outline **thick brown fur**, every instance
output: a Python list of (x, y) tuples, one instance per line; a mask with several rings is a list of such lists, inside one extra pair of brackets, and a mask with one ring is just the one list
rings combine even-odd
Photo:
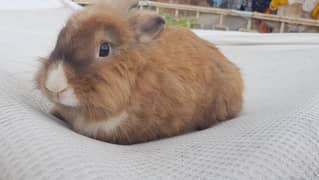
[[(91, 7), (73, 15), (69, 20), (59, 35), (57, 44), (49, 58), (43, 60), (43, 64), (35, 76), (37, 86), (45, 96), (52, 100), (50, 92), (45, 88), (44, 83), (47, 77), (48, 68), (63, 58), (67, 81), (74, 89), (76, 95), (80, 102), (80, 106), (74, 107), (66, 106), (56, 103), (51, 113), (73, 125), (79, 116), (89, 122), (105, 121), (125, 111), (128, 115), (127, 119), (111, 132), (100, 131), (94, 135), (74, 128), (80, 133), (108, 142), (120, 144), (133, 144), (173, 136), (194, 130), (207, 128), (217, 122), (236, 117), (242, 111), (243, 97), (243, 84), (239, 68), (228, 60), (214, 45), (197, 37), (194, 33), (187, 29), (176, 27), (165, 27), (148, 42), (139, 42), (137, 30), (135, 26), (137, 22), (147, 21), (144, 16), (137, 15), (129, 17), (118, 15), (112, 10), (99, 7)], [(108, 58), (96, 58), (96, 49), (104, 37), (112, 46), (112, 53)]]

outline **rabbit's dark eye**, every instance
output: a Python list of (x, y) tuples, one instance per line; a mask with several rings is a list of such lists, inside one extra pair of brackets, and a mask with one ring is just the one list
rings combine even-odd
[(109, 44), (105, 42), (106, 43), (102, 43), (100, 46), (99, 51), (99, 57), (104, 57), (108, 56), (110, 52), (110, 48)]

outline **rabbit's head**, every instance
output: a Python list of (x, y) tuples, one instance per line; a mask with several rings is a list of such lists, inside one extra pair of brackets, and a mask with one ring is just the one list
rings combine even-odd
[(48, 58), (42, 58), (43, 62), (35, 77), (36, 84), (43, 94), (49, 98), (54, 103), (58, 105), (75, 108), (84, 108), (90, 111), (94, 109), (102, 109), (111, 113), (115, 113), (128, 103), (128, 98), (130, 94), (132, 84), (138, 70), (143, 64), (143, 56), (137, 52), (137, 49), (150, 43), (161, 31), (164, 27), (164, 22), (163, 18), (155, 14), (137, 12), (133, 14), (125, 13), (132, 4), (126, 7), (122, 4), (116, 7), (113, 2), (112, 6), (103, 5), (91, 6), (73, 14), (59, 33), (55, 47)]

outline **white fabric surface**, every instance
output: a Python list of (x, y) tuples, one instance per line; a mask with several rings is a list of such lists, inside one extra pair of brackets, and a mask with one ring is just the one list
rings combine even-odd
[(35, 9), (27, 11), (0, 10), (0, 52), (1, 56), (0, 79), (0, 180), (63, 180), (134, 179), (219, 179), (244, 180), (273, 179), (284, 180), (319, 179), (319, 34), (271, 34), (267, 35), (208, 31), (194, 31), (202, 37), (217, 43), (226, 56), (241, 67), (245, 83), (245, 108), (240, 117), (217, 125), (209, 129), (180, 136), (142, 144), (126, 146), (109, 144), (85, 137), (74, 132), (61, 122), (48, 114), (48, 101), (33, 88), (32, 77), (38, 63), (36, 57), (47, 55), (54, 45), (57, 33), (71, 12), (70, 8), (63, 7), (52, 9)]
[(44, 0), (46, 1), (40, 0), (27, 0), (29, 1), (23, 0), (0, 0), (0, 5), (1, 3), (0, 9), (3, 10), (30, 10), (34, 9), (53, 8), (59, 8), (63, 7), (63, 4), (60, 2), (62, 1), (54, 0)]

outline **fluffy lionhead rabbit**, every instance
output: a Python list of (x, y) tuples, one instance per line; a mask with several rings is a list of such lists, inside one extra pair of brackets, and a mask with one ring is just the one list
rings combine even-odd
[(232, 63), (212, 44), (198, 37), (188, 29), (176, 27), (165, 27), (163, 18), (158, 15), (144, 12), (122, 13), (130, 6), (116, 5), (113, 2), (112, 6), (91, 6), (73, 14), (69, 19), (59, 34), (55, 48), (48, 57), (44, 58), (40, 68), (35, 76), (36, 85), (41, 91), (54, 105), (51, 111), (52, 114), (70, 124), (73, 129), (81, 134), (108, 142), (119, 144), (130, 144), (143, 142), (176, 135), (195, 130), (207, 128), (216, 122), (221, 121), (237, 116), (242, 108), (243, 83), (239, 69)]

